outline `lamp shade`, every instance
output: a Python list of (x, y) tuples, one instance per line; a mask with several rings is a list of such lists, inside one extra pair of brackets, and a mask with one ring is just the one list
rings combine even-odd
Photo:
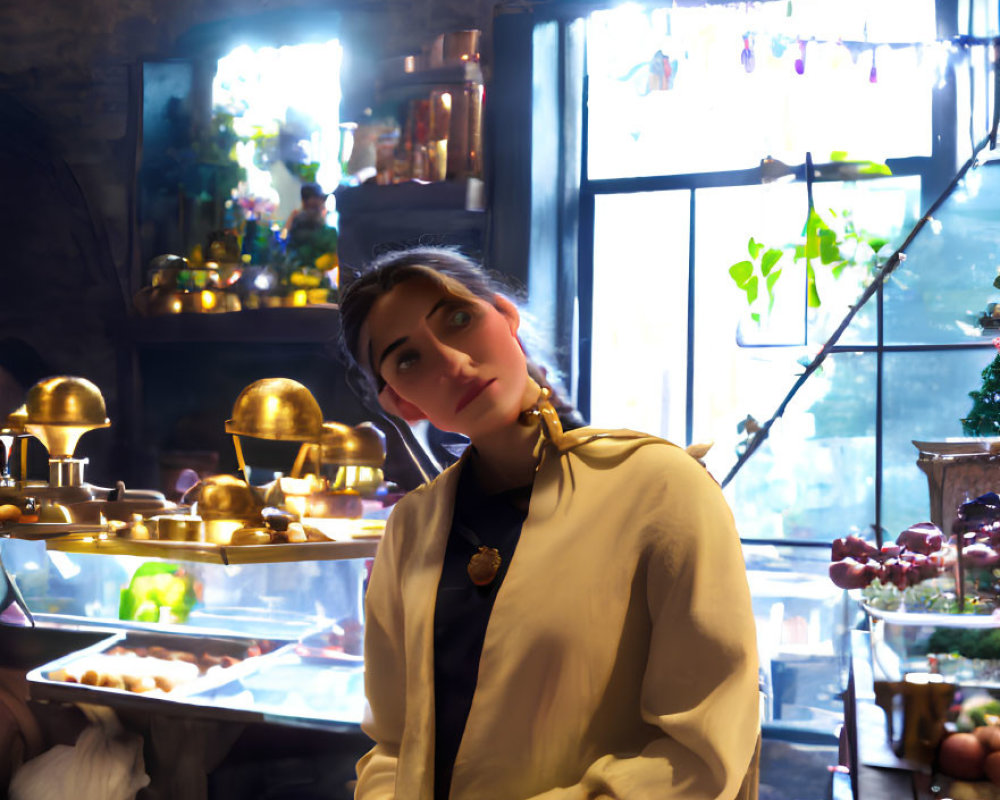
[(269, 378), (256, 381), (243, 389), (234, 404), (232, 418), (225, 423), (226, 433), (279, 441), (319, 442), (323, 423), (323, 416), (319, 405), (309, 390), (302, 384), (287, 378)]
[(68, 458), (72, 456), (80, 437), (88, 431), (109, 426), (104, 399), (99, 388), (87, 379), (71, 376), (56, 376), (41, 380), (29, 390), (25, 404), (26, 412), (24, 428), (41, 441), (48, 451), (50, 458)]

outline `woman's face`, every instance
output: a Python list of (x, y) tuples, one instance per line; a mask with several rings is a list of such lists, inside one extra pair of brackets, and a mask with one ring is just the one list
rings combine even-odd
[(535, 400), (530, 394), (525, 356), (516, 337), (519, 321), (516, 308), (504, 298), (498, 297), (498, 307), (482, 300), (457, 297), (432, 279), (416, 278), (401, 283), (376, 300), (364, 324), (360, 340), (363, 356), (369, 358), (371, 370), (386, 383), (378, 398), (385, 409), (411, 421), (425, 417), (438, 429), (462, 433), (474, 440), (515, 422), (520, 412)]

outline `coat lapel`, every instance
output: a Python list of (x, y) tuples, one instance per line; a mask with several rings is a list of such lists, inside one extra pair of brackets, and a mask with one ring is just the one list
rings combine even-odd
[(434, 618), (438, 585), (453, 514), (454, 502), (461, 466), (465, 461), (464, 455), (461, 460), (441, 474), (435, 481), (438, 486), (423, 489), (438, 502), (422, 503), (428, 513), (417, 513), (407, 521), (408, 535), (415, 537), (412, 552), (413, 561), (419, 568), (408, 571), (408, 576), (401, 588), (405, 616), (412, 621), (406, 625), (406, 653), (417, 661), (407, 668), (406, 717), (403, 751), (410, 754), (400, 760), (400, 770), (397, 785), (419, 787), (418, 800), (431, 800), (433, 795), (434, 695)]

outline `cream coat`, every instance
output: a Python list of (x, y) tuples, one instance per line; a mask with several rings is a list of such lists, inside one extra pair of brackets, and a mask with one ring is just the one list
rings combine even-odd
[[(583, 429), (544, 442), (527, 518), (488, 625), (474, 698), (454, 768), (451, 797), (460, 800), (706, 799), (754, 796), (750, 779), (759, 732), (758, 677), (754, 623), (740, 545), (729, 510), (716, 483), (690, 455), (665, 441), (630, 432)], [(358, 763), (357, 799), (431, 800), (433, 793), (434, 702), (433, 629), (436, 592), (451, 521), (460, 463), (402, 499), (392, 513), (372, 573), (366, 601), (366, 690), (370, 707), (363, 728), (376, 744)]]

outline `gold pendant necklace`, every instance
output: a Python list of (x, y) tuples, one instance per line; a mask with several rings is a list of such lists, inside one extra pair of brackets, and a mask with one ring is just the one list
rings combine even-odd
[(476, 553), (472, 555), (467, 566), (467, 572), (472, 582), (477, 586), (487, 586), (495, 579), (502, 562), (502, 557), (496, 548), (480, 545)]

